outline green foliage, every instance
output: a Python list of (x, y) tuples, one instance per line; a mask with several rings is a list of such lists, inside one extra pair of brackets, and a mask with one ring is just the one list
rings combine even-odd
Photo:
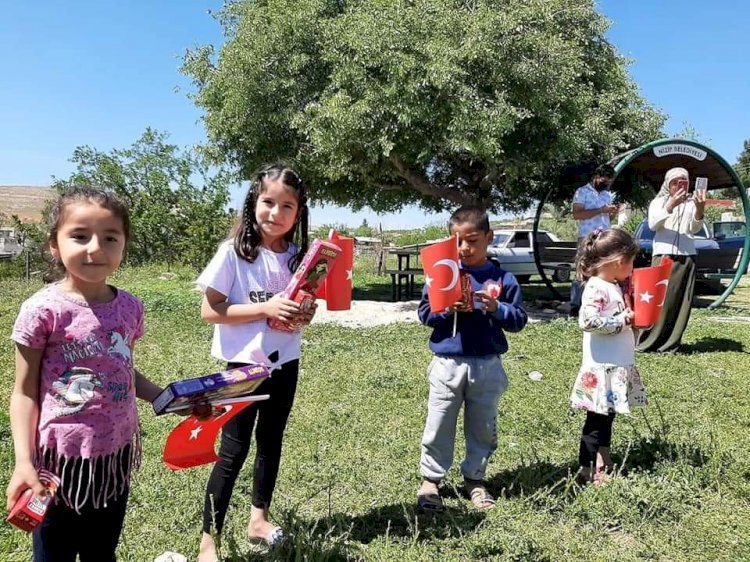
[(420, 244), (430, 241), (439, 240), (447, 237), (449, 234), (446, 224), (433, 224), (421, 228), (404, 231), (396, 231), (387, 233), (387, 241), (397, 246)]
[(333, 223), (331, 224), (325, 224), (309, 231), (311, 239), (319, 238), (320, 239), (328, 239), (331, 230), (336, 230), (340, 234), (344, 236), (351, 236), (351, 229), (347, 225), (338, 223)]
[(363, 218), (361, 225), (354, 230), (353, 235), (363, 237), (371, 237), (377, 235), (377, 230), (369, 225), (367, 220)]
[[(724, 208), (716, 206), (706, 206), (704, 213), (704, 221), (710, 228), (714, 222), (720, 221), (722, 213), (727, 211)], [(741, 209), (741, 205), (737, 208)]]
[[(734, 167), (743, 184), (746, 189), (750, 189), (750, 139), (744, 141), (742, 150)], [(736, 193), (732, 196), (732, 197), (736, 196)]]
[(623, 226), (623, 228), (632, 234), (634, 234), (636, 229), (639, 225), (647, 216), (647, 212), (641, 210), (637, 210), (632, 212), (628, 220)]
[(57, 179), (53, 185), (58, 191), (73, 185), (89, 185), (113, 191), (127, 203), (131, 213), (132, 235), (126, 257), (127, 263), (138, 264), (153, 262), (182, 263), (198, 267), (204, 265), (214, 253), (218, 244), (227, 235), (231, 218), (225, 208), (229, 200), (229, 185), (233, 177), (223, 169), (212, 171), (200, 155), (180, 151), (177, 146), (166, 143), (168, 135), (148, 128), (130, 148), (115, 149), (106, 154), (88, 146), (76, 147), (71, 160), (78, 169), (67, 179)]
[(499, 0), (334, 1), (330, 0), (231, 1), (218, 16), (227, 36), (218, 57), (210, 45), (186, 53), (183, 69), (195, 82), (195, 103), (205, 111), (204, 119), (215, 159), (236, 164), (245, 179), (263, 162), (282, 158), (295, 164), (312, 187), (315, 200), (391, 212), (411, 203), (437, 211), (476, 201), (495, 211), (502, 208), (523, 209), (548, 189), (566, 164), (603, 160), (658, 136), (664, 117), (643, 99), (627, 72), (627, 62), (605, 38), (609, 24), (590, 0), (553, 0), (526, 2)]

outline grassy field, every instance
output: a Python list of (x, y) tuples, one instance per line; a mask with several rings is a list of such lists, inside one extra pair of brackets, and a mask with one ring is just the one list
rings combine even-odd
[[(521, 333), (509, 335), (511, 349), (504, 361), (512, 384), (500, 404), (498, 451), (489, 466), (489, 487), (500, 498), (496, 509), (485, 514), (474, 512), (459, 490), (460, 475), (455, 467), (445, 487), (447, 513), (433, 517), (417, 514), (414, 505), (420, 440), (426, 405), (427, 329), (411, 323), (356, 331), (322, 324), (311, 327), (304, 333), (301, 381), (285, 444), (285, 451), (272, 514), (293, 536), (281, 550), (268, 554), (251, 547), (244, 538), (250, 499), (250, 469), (244, 468), (230, 508), (223, 551), (226, 560), (515, 560), (519, 561), (750, 560), (750, 353), (750, 289), (744, 288), (727, 309), (694, 312), (682, 351), (672, 355), (638, 357), (652, 404), (631, 417), (616, 420), (613, 448), (627, 472), (599, 490), (573, 484), (582, 414), (570, 412), (566, 399), (580, 360), (580, 333), (573, 322), (561, 320), (530, 325)], [(150, 561), (166, 550), (179, 551), (194, 560), (200, 533), (200, 512), (209, 466), (173, 473), (160, 462), (164, 438), (178, 420), (174, 417), (154, 418), (148, 405), (140, 404), (145, 460), (135, 482), (119, 554), (123, 561)], [(190, 274), (182, 271), (162, 279), (156, 268), (123, 272), (114, 282), (145, 300), (148, 332), (137, 348), (136, 365), (159, 383), (208, 372), (220, 365), (208, 353), (211, 331), (198, 317), (198, 296), (190, 287)], [(21, 301), (39, 287), (6, 280), (0, 284), (0, 394), (7, 400), (13, 380), (12, 349), (8, 336)], [(0, 526), (0, 561), (30, 560), (30, 537), (5, 524)], [(6, 408), (0, 412), (0, 477), (6, 483), (14, 463)], [(383, 286), (361, 289), (361, 294), (389, 294)], [(543, 380), (535, 383), (526, 376), (531, 369), (543, 372)]]

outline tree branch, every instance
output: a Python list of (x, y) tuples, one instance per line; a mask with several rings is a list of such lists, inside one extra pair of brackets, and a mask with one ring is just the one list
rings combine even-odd
[(409, 169), (400, 158), (399, 156), (392, 152), (388, 158), (398, 175), (404, 179), (411, 187), (422, 195), (440, 200), (447, 200), (460, 205), (472, 205), (477, 204), (477, 200), (472, 196), (455, 189), (442, 189), (435, 186), (426, 181), (422, 176)]

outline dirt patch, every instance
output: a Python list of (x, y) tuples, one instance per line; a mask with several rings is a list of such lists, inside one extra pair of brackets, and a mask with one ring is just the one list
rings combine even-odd
[[(365, 301), (361, 300), (353, 301), (351, 309), (346, 311), (327, 311), (325, 300), (318, 300), (318, 309), (312, 324), (325, 323), (334, 323), (342, 326), (355, 328), (362, 327), (371, 327), (400, 322), (418, 322), (417, 311), (419, 301), (415, 300), (411, 301), (395, 302)], [(557, 318), (566, 318), (565, 314), (539, 310), (532, 308), (526, 308), (530, 322), (535, 322)]]

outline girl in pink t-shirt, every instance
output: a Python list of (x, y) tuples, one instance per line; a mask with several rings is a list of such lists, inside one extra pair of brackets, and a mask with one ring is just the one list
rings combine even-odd
[(43, 468), (62, 479), (55, 500), (42, 524), (33, 533), (34, 561), (74, 561), (79, 554), (81, 561), (113, 561), (125, 514), (131, 473), (139, 464), (141, 452), (135, 397), (152, 401), (161, 390), (133, 368), (133, 343), (143, 335), (143, 304), (134, 296), (107, 284), (107, 278), (119, 267), (130, 232), (128, 210), (113, 194), (86, 188), (74, 188), (62, 194), (53, 205), (50, 217), (49, 248), (57, 266), (64, 274), (59, 282), (46, 286), (23, 303), (11, 336), (16, 344), (16, 377), (10, 405), (10, 418), (15, 450), (15, 468), (6, 492), (8, 510), (27, 488), (38, 494), (45, 492), (37, 473)]

